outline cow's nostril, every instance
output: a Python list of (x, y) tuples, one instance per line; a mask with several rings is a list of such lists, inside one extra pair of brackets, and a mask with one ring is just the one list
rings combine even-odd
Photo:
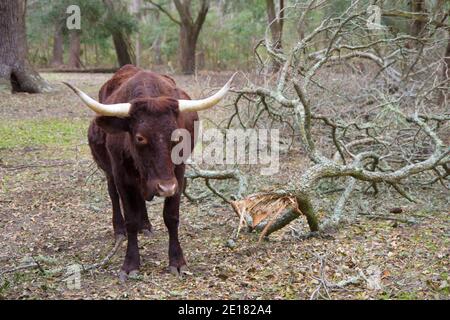
[(163, 197), (168, 197), (172, 196), (176, 193), (177, 189), (177, 184), (175, 183), (158, 183), (157, 186), (159, 195)]

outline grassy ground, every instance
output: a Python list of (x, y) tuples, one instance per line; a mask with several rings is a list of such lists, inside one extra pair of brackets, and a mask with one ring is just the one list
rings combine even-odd
[[(226, 245), (238, 222), (231, 209), (212, 197), (195, 204), (183, 199), (180, 227), (180, 238), (191, 273), (180, 280), (168, 273), (168, 237), (162, 218), (162, 203), (149, 203), (148, 210), (156, 234), (151, 238), (140, 238), (142, 264), (140, 276), (124, 284), (119, 282), (117, 275), (125, 253), (125, 244), (105, 268), (81, 274), (81, 289), (72, 289), (67, 286), (64, 274), (50, 275), (44, 271), (77, 263), (84, 265), (99, 262), (113, 246), (110, 206), (103, 177), (91, 159), (86, 140), (86, 129), (92, 114), (80, 105), (76, 97), (57, 83), (63, 80), (72, 82), (94, 96), (109, 75), (43, 74), (61, 90), (50, 95), (0, 94), (0, 271), (23, 265), (32, 257), (39, 262), (41, 268), (19, 270), (0, 276), (0, 298), (13, 299), (63, 298), (177, 299), (183, 298), (198, 299), (226, 298), (243, 299), (306, 299), (313, 298), (352, 299), (449, 299), (449, 251), (450, 245), (449, 194), (439, 189), (420, 191), (421, 204), (414, 206), (407, 204), (393, 194), (382, 196), (371, 204), (357, 203), (360, 212), (386, 214), (389, 206), (402, 206), (405, 210), (392, 220), (378, 219), (365, 215), (358, 215), (352, 224), (325, 238), (295, 239), (295, 230), (306, 230), (305, 221), (301, 219), (257, 246), (257, 235), (242, 232), (235, 246)], [(251, 180), (256, 190), (270, 183), (282, 184), (296, 179), (293, 168), (301, 169), (304, 164), (300, 153), (289, 152), (283, 155), (281, 173), (269, 180)], [(176, 77), (177, 82), (196, 98), (204, 92), (201, 88), (215, 86), (228, 76), (220, 75), (204, 75), (194, 81), (187, 77)], [(326, 214), (327, 202), (325, 198), (317, 204), (322, 216)], [(225, 114), (215, 111), (202, 116), (220, 120)], [(341, 285), (352, 277), (355, 283)], [(415, 223), (405, 222), (404, 218), (413, 219)]]

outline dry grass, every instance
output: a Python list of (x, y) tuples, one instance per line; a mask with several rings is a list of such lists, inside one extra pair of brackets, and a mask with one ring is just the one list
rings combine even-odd
[(284, 210), (289, 209), (293, 209), (300, 213), (295, 197), (283, 196), (280, 195), (275, 192), (267, 192), (250, 195), (241, 200), (232, 202), (232, 206), (239, 218), (239, 228), (237, 234), (239, 234), (240, 228), (245, 221), (249, 227), (254, 228), (264, 221), (266, 225), (262, 231), (260, 237), (260, 241), (265, 236), (268, 229)]

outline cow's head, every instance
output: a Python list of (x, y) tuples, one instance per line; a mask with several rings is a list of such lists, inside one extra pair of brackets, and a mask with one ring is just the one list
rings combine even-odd
[(112, 104), (103, 104), (91, 98), (76, 87), (66, 83), (81, 99), (85, 104), (99, 115), (96, 119), (96, 123), (108, 133), (113, 134), (123, 132), (128, 132), (130, 150), (140, 177), (141, 189), (146, 200), (150, 200), (155, 195), (166, 197), (173, 196), (178, 190), (178, 184), (175, 174), (175, 167), (171, 158), (171, 151), (176, 142), (172, 141), (172, 134), (179, 126), (179, 115), (184, 112), (193, 112), (207, 109), (217, 104), (229, 91), (234, 75), (222, 89), (212, 96), (201, 100), (178, 100), (170, 97), (142, 98), (134, 99), (128, 103)]

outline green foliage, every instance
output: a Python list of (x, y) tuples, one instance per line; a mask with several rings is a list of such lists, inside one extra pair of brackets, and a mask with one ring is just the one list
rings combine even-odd
[[(144, 65), (149, 66), (154, 62), (153, 46), (157, 39), (161, 39), (161, 52), (163, 61), (175, 67), (178, 63), (179, 31), (179, 26), (162, 13), (155, 14), (155, 10), (146, 11), (141, 22), (126, 9), (130, 1), (113, 2), (115, 6), (120, 9), (109, 15), (102, 0), (63, 0), (59, 1), (43, 0), (29, 5), (27, 18), (28, 38), (30, 53), (29, 57), (32, 63), (41, 66), (48, 66), (52, 56), (52, 43), (56, 24), (64, 24), (67, 17), (66, 8), (72, 4), (80, 6), (82, 19), (81, 23), (82, 61), (86, 66), (109, 66), (117, 64), (111, 36), (111, 30), (121, 29), (127, 36), (139, 31), (142, 43), (142, 60)], [(215, 69), (246, 67), (253, 62), (253, 49), (257, 42), (263, 37), (267, 22), (265, 2), (257, 0), (238, 1), (226, 1), (221, 13), (216, 2), (211, 0), (211, 7), (199, 39), (198, 48), (198, 53), (204, 57), (204, 67)], [(69, 46), (66, 27), (64, 28), (65, 42), (65, 55), (67, 60)], [(200, 1), (192, 1), (192, 15), (196, 16)], [(159, 2), (169, 10), (173, 9), (168, 0)], [(178, 13), (174, 9), (172, 15), (178, 18)]]
[[(253, 59), (253, 49), (259, 39), (263, 37), (267, 21), (264, 1), (256, 0), (249, 0), (245, 1), (227, 1), (223, 13), (219, 12), (219, 8), (212, 5), (208, 14), (200, 36), (197, 51), (198, 56), (203, 55), (205, 59), (205, 68), (212, 69), (221, 69), (241, 67), (247, 67)], [(159, 13), (159, 17), (154, 13), (147, 16), (145, 20), (140, 26), (144, 48), (152, 47), (157, 37), (161, 37), (163, 41), (161, 48), (164, 62), (176, 65), (179, 42), (179, 26), (172, 21), (164, 13)], [(199, 1), (193, 1), (192, 15), (195, 16)], [(174, 17), (178, 18), (178, 12), (170, 12)], [(168, 2), (160, 1), (161, 5)], [(166, 4), (165, 8), (171, 8)]]
[[(144, 20), (139, 26), (141, 33), (141, 37), (143, 48), (151, 48), (157, 39), (158, 38), (163, 39), (161, 47), (164, 61), (169, 61), (176, 58), (178, 46), (178, 25), (174, 24), (171, 20), (160, 14), (160, 19), (158, 19), (155, 13), (152, 13), (144, 19)], [(151, 58), (147, 59), (151, 62)], [(144, 49), (144, 55), (146, 50)]]
[(96, 27), (100, 27), (99, 29), (103, 31), (107, 31), (111, 32), (111, 30), (122, 30), (122, 32), (126, 34), (130, 34), (136, 32), (138, 28), (137, 22), (134, 16), (129, 13), (126, 9), (126, 6), (123, 6), (120, 2), (116, 2), (119, 4), (112, 13), (110, 10), (108, 14), (101, 22), (100, 20), (100, 25), (96, 25)]
[(0, 141), (0, 148), (11, 148), (31, 146), (42, 145), (58, 145), (69, 146), (79, 142), (79, 137), (84, 135), (87, 129), (88, 124), (85, 120), (63, 119), (50, 119), (46, 120), (28, 120), (6, 121), (0, 121), (0, 135), (2, 138)]
[(259, 40), (263, 37), (267, 19), (265, 15), (265, 2), (255, 0), (247, 1), (246, 10), (240, 10), (239, 2), (233, 5), (228, 13), (226, 12), (222, 22), (216, 11), (211, 12), (207, 18), (204, 28), (207, 30), (217, 30), (209, 35), (206, 31), (200, 38), (200, 47), (205, 53), (208, 62), (206, 68), (213, 68), (226, 69), (227, 67), (232, 69), (237, 68), (247, 67), (253, 59), (253, 49)]
[(58, 1), (46, 0), (42, 0), (35, 3), (28, 8), (27, 21), (27, 34), (30, 51), (30, 59), (32, 63), (42, 66), (48, 65), (51, 59), (52, 53), (52, 45), (55, 26), (59, 24), (63, 24), (63, 33), (65, 37), (65, 55), (68, 55), (69, 44), (67, 35), (69, 31), (65, 26), (66, 19), (69, 15), (66, 12), (68, 6), (73, 5), (79, 5), (81, 14), (81, 43), (86, 45), (82, 48), (95, 53), (95, 57), (87, 52), (82, 50), (82, 58), (85, 65), (93, 64), (96, 65), (115, 65), (115, 57), (113, 44), (111, 38), (111, 30), (119, 28), (126, 34), (133, 34), (137, 29), (137, 20), (126, 10), (120, 8), (109, 15), (102, 0), (62, 0)]
[(4, 281), (3, 279), (1, 283), (0, 284), (0, 299), (4, 299), (6, 298), (6, 294), (8, 290), (11, 286), (11, 284), (6, 278)]
[[(80, 5), (82, 17), (82, 61), (86, 66), (109, 67), (116, 65), (116, 57), (111, 37), (111, 30), (119, 29), (127, 35), (132, 35), (134, 41), (138, 32), (141, 42), (141, 65), (152, 69), (156, 61), (156, 48), (160, 48), (162, 61), (166, 66), (177, 67), (179, 58), (179, 25), (175, 23), (163, 12), (159, 11), (144, 0), (140, 20), (130, 12), (131, 0), (114, 1), (115, 12), (109, 14), (103, 0), (42, 0), (33, 2), (29, 5), (28, 16), (28, 36), (30, 51), (30, 61), (40, 66), (47, 66), (52, 56), (52, 42), (55, 24), (65, 22), (66, 15), (65, 10), (69, 4)], [(259, 41), (264, 38), (267, 22), (266, 2), (261, 0), (210, 0), (210, 8), (197, 45), (197, 64), (199, 68), (213, 69), (243, 69), (252, 68), (255, 63), (254, 50)], [(283, 47), (287, 48), (296, 43), (303, 33), (311, 31), (326, 17), (335, 17), (345, 12), (354, 1), (350, 0), (333, 0), (319, 10), (310, 13), (300, 31), (297, 24), (303, 11), (295, 9), (295, 5), (305, 1), (301, 0), (285, 0), (286, 5), (283, 36)], [(411, 21), (407, 19), (388, 17), (383, 17), (381, 23), (389, 27), (392, 33), (409, 33)], [(376, 3), (385, 10), (410, 10), (410, 2), (406, 0), (390, 1), (384, 0)], [(179, 20), (179, 15), (171, 0), (156, 1), (175, 18)], [(192, 0), (191, 11), (192, 19), (196, 18), (201, 0)], [(364, 12), (373, 0), (360, 0), (355, 8)], [(263, 59), (267, 58), (263, 49), (257, 51)], [(427, 2), (427, 9), (431, 10), (435, 2)], [(66, 56), (68, 51), (68, 41), (66, 35), (65, 52)]]

